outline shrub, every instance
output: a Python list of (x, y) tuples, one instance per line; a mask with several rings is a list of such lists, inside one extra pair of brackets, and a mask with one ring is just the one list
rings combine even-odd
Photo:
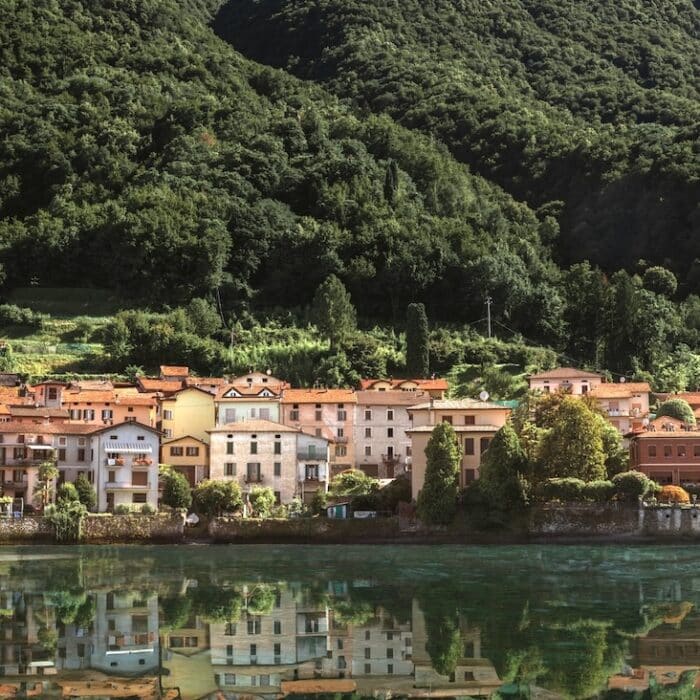
[(611, 480), (598, 480), (590, 482), (584, 484), (582, 495), (585, 500), (600, 503), (608, 502), (612, 499), (615, 493), (615, 487)]
[(114, 507), (114, 515), (129, 515), (132, 511), (130, 504), (120, 504)]
[(647, 476), (640, 472), (631, 470), (615, 475), (612, 480), (618, 500), (632, 502), (648, 494), (653, 487), (653, 483)]
[(84, 474), (80, 474), (77, 478), (74, 484), (80, 501), (88, 510), (92, 510), (95, 508), (97, 501), (96, 491), (88, 479)]
[(352, 498), (351, 505), (353, 511), (375, 511), (380, 509), (380, 505), (379, 494), (362, 494)]
[(148, 503), (144, 503), (140, 508), (140, 512), (145, 515), (151, 515), (156, 513), (156, 509), (153, 505)]
[(44, 513), (49, 523), (53, 526), (56, 540), (60, 542), (76, 542), (80, 539), (82, 526), (82, 522), (87, 512), (86, 508), (77, 500), (73, 501), (64, 500), (55, 505), (50, 503), (45, 509)]
[(227, 512), (235, 512), (240, 510), (243, 504), (239, 483), (235, 481), (206, 480), (197, 485), (192, 494), (194, 508), (197, 513), (210, 516), (217, 516)]
[(546, 480), (541, 487), (541, 496), (547, 501), (575, 502), (584, 500), (584, 490), (586, 486), (585, 482), (577, 478), (565, 477), (567, 478), (551, 478)]
[(658, 408), (656, 414), (657, 418), (664, 416), (675, 418), (682, 421), (687, 424), (694, 426), (696, 422), (694, 413), (688, 402), (682, 399), (677, 398), (675, 399), (670, 399), (662, 403)]
[(60, 485), (57, 490), (56, 497), (56, 502), (67, 502), (80, 501), (78, 492), (74, 484), (67, 482)]
[(276, 501), (273, 490), (268, 487), (253, 487), (249, 493), (248, 500), (254, 515), (259, 518), (269, 518)]
[(21, 326), (33, 328), (41, 328), (45, 315), (37, 313), (28, 308), (21, 307), (11, 304), (2, 304), (0, 307), (0, 326), (9, 325)]
[(167, 506), (178, 509), (181, 508), (188, 509), (192, 503), (192, 492), (188, 481), (182, 474), (170, 468), (162, 468), (160, 475), (163, 487), (162, 494), (162, 503)]
[(659, 502), (666, 503), (690, 503), (690, 497), (687, 491), (681, 487), (670, 485), (664, 485), (656, 496)]
[(379, 488), (379, 482), (375, 479), (370, 477), (360, 470), (354, 469), (349, 469), (333, 477), (330, 484), (329, 491), (333, 496), (358, 495), (373, 493)]
[(378, 495), (379, 501), (379, 508), (384, 511), (395, 513), (400, 502), (410, 503), (412, 499), (410, 476), (406, 475), (399, 475), (390, 483), (379, 491)]
[(310, 504), (310, 510), (313, 515), (317, 515), (326, 516), (326, 509), (328, 498), (326, 493), (319, 489), (312, 498)]

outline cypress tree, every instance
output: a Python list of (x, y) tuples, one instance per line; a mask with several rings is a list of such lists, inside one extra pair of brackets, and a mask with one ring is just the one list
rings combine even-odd
[(407, 346), (406, 357), (406, 368), (408, 375), (414, 378), (426, 378), (429, 373), (429, 350), (428, 321), (424, 304), (420, 303), (410, 303), (407, 308), (406, 341)]
[(342, 342), (356, 330), (356, 312), (349, 294), (340, 279), (331, 274), (318, 288), (315, 294), (311, 311), (311, 317), (319, 332), (328, 338), (332, 349), (336, 349)]
[(427, 460), (424, 485), (418, 496), (417, 507), (419, 517), (425, 524), (449, 525), (455, 517), (459, 467), (461, 455), (454, 428), (446, 422), (442, 422), (434, 428), (425, 451)]

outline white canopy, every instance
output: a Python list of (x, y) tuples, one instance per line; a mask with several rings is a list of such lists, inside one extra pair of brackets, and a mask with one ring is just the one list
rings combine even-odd
[(107, 442), (105, 449), (107, 453), (124, 453), (147, 454), (152, 454), (152, 447), (147, 444), (135, 443)]

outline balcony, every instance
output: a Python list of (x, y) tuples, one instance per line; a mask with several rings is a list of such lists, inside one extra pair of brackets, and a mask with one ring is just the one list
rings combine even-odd
[(153, 644), (156, 640), (156, 636), (155, 632), (147, 632), (128, 635), (128, 634), (117, 633), (108, 635), (106, 641), (110, 648), (126, 649), (136, 647)]
[(3, 489), (7, 488), (8, 489), (26, 489), (28, 485), (28, 481), (26, 479), (18, 481), (10, 480), (6, 480), (0, 483), (0, 485)]
[(247, 474), (244, 479), (245, 483), (250, 484), (263, 483), (264, 479), (263, 474)]
[(113, 467), (119, 467), (124, 466), (125, 462), (124, 458), (106, 458), (104, 462), (106, 466)]
[(398, 466), (402, 461), (401, 455), (394, 455), (382, 454), (381, 457), (382, 461), (385, 465)]
[(301, 461), (324, 462), (326, 461), (326, 456), (315, 452), (301, 451), (297, 451), (297, 459)]
[(346, 436), (336, 436), (333, 441), (337, 444), (347, 444), (349, 440), (350, 439)]

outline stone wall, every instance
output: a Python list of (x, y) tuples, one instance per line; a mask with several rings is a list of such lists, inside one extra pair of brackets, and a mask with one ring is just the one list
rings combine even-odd
[(700, 506), (650, 506), (643, 508), (641, 516), (643, 524), (644, 534), (662, 537), (700, 537)]
[(399, 531), (398, 518), (368, 519), (346, 519), (304, 518), (285, 520), (262, 520), (231, 518), (213, 518), (209, 524), (209, 536), (216, 542), (239, 543), (289, 543), (328, 544), (377, 542), (394, 542), (404, 537), (408, 542), (413, 538), (410, 533), (404, 535)]
[(546, 504), (533, 509), (528, 533), (533, 536), (568, 536), (573, 537), (637, 535), (643, 535), (642, 514), (636, 504), (606, 503), (608, 504)]
[(0, 543), (7, 543), (48, 542), (53, 541), (53, 528), (43, 517), (37, 516), (26, 516), (22, 518), (0, 518)]
[(145, 515), (141, 514), (115, 515), (94, 514), (85, 517), (82, 527), (82, 541), (89, 543), (146, 542), (179, 542), (183, 539), (184, 525), (184, 515), (176, 514), (165, 514)]

